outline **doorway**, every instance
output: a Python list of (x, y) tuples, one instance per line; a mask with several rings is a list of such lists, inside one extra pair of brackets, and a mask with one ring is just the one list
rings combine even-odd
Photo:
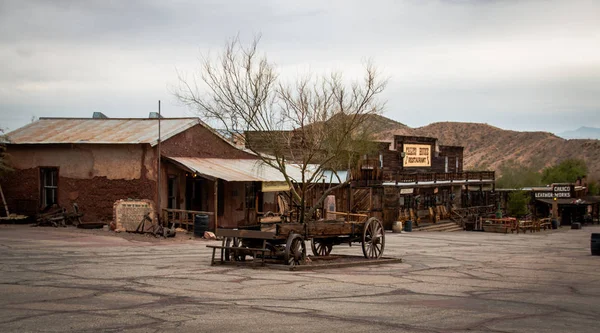
[(188, 210), (202, 211), (204, 210), (203, 189), (204, 183), (202, 179), (188, 176), (186, 179), (186, 186), (185, 209)]

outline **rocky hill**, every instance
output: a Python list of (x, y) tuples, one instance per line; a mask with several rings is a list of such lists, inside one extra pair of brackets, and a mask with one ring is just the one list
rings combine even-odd
[(600, 140), (583, 140), (577, 139), (567, 140), (546, 132), (521, 132), (501, 129), (487, 124), (475, 123), (445, 122), (439, 122), (418, 128), (410, 128), (404, 125), (382, 131), (378, 134), (378, 139), (391, 141), (393, 134), (438, 137), (440, 145), (455, 145), (464, 146), (465, 169), (478, 170), (488, 169), (499, 171), (501, 165), (509, 161), (513, 160), (522, 165), (534, 167), (539, 170), (568, 158), (577, 158), (586, 161), (591, 178), (600, 179)]

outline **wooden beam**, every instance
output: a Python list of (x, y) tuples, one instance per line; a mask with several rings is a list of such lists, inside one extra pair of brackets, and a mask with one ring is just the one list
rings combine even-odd
[(215, 178), (214, 183), (214, 207), (215, 215), (214, 213), (215, 227), (215, 231), (218, 227), (218, 179)]
[(3, 191), (1, 185), (0, 187), (0, 195), (1, 195), (4, 206), (6, 212), (6, 216), (9, 217), (10, 215), (6, 200), (5, 199)]

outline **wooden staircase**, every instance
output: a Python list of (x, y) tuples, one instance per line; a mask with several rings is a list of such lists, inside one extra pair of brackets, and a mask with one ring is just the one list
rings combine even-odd
[(423, 224), (422, 222), (420, 227), (413, 227), (413, 231), (416, 232), (420, 231), (423, 232), (450, 232), (463, 231), (463, 228), (456, 223), (452, 221), (448, 220), (442, 220), (438, 222), (433, 224)]

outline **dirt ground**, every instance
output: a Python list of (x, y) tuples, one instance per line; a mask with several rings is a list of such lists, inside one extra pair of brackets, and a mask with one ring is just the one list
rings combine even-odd
[[(530, 234), (496, 234), (471, 232), (386, 234), (385, 256), (401, 257), (404, 262), (394, 264), (291, 272), (271, 269), (230, 266), (209, 266), (211, 252), (205, 245), (220, 242), (191, 239), (186, 235), (173, 239), (159, 239), (138, 235), (116, 234), (110, 231), (44, 228), (1, 225), (0, 233), (0, 332), (349, 332), (597, 332), (600, 321), (600, 256), (590, 256), (590, 234), (600, 232), (600, 226), (586, 226), (580, 230), (561, 229)], [(333, 254), (360, 255), (360, 247), (335, 246)]]
[(117, 237), (126, 240), (136, 242), (161, 243), (166, 244), (175, 242), (196, 241), (208, 241), (199, 237), (195, 237), (193, 233), (185, 231), (182, 229), (177, 231), (175, 237), (170, 237), (166, 238), (162, 237), (157, 237), (151, 234), (143, 234), (127, 232), (116, 232), (108, 229), (108, 227), (97, 229), (83, 229), (72, 226), (60, 227), (37, 227), (27, 224), (0, 224), (0, 230), (3, 228), (14, 229), (16, 228), (21, 230), (23, 229), (30, 228), (33, 230), (37, 229), (42, 231), (47, 230), (53, 233), (76, 234), (95, 236), (102, 236)]

